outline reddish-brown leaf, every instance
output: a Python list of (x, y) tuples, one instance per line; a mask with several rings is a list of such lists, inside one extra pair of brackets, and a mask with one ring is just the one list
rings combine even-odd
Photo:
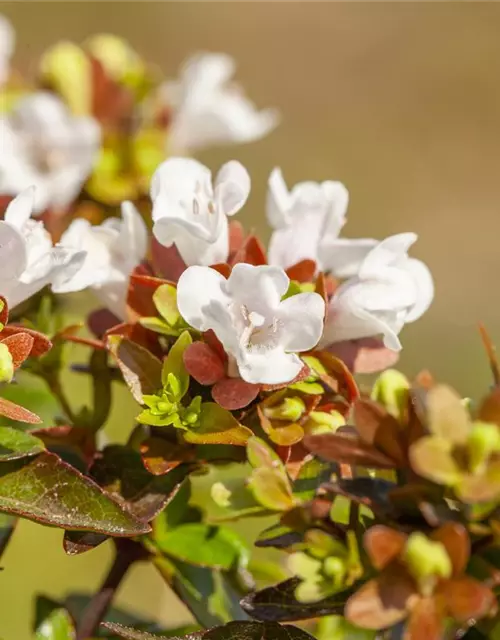
[(240, 249), (244, 242), (245, 236), (243, 225), (238, 220), (232, 220), (229, 224), (229, 251), (230, 255), (233, 254)]
[(135, 321), (141, 317), (149, 317), (159, 315), (153, 299), (153, 295), (158, 287), (164, 284), (173, 284), (151, 275), (138, 274), (137, 270), (130, 275), (127, 297), (127, 308), (130, 320)]
[(399, 556), (403, 550), (407, 540), (407, 535), (403, 533), (382, 525), (375, 525), (366, 531), (363, 538), (364, 546), (372, 564), (377, 570), (383, 569)]
[(201, 384), (206, 385), (213, 385), (225, 376), (225, 367), (223, 362), (209, 345), (201, 341), (197, 341), (189, 345), (183, 353), (183, 359), (185, 367), (190, 375)]
[(27, 333), (23, 332), (10, 335), (3, 338), (1, 342), (6, 345), (12, 357), (13, 364), (15, 369), (19, 368), (22, 364), (29, 356), (32, 350), (34, 339)]
[(121, 320), (117, 316), (107, 309), (103, 308), (104, 309), (98, 309), (90, 313), (87, 319), (87, 324), (90, 330), (100, 340), (109, 329), (121, 323)]
[(221, 274), (224, 278), (228, 279), (231, 273), (232, 268), (229, 264), (225, 263), (216, 263), (218, 264), (211, 265), (211, 268)]
[(180, 255), (178, 250), (175, 244), (170, 247), (166, 247), (160, 244), (153, 235), (151, 242), (151, 247), (152, 261), (154, 272), (159, 276), (176, 284), (180, 277), (187, 267)]
[(124, 379), (136, 400), (142, 404), (142, 394), (155, 394), (162, 386), (161, 380), (162, 362), (146, 349), (124, 337), (110, 335), (107, 340), (107, 344), (110, 351), (116, 359)]
[(373, 468), (385, 468), (389, 469), (394, 468), (394, 462), (388, 457), (362, 441), (358, 438), (339, 434), (323, 434), (319, 435), (305, 435), (303, 442), (305, 447), (314, 454), (323, 459), (334, 462), (352, 465), (366, 466)]
[(265, 250), (261, 242), (257, 237), (252, 235), (247, 238), (244, 243), (231, 259), (230, 264), (233, 266), (238, 263), (244, 262), (255, 266), (259, 266), (267, 264), (267, 260)]
[(10, 401), (0, 397), (0, 415), (4, 416), (10, 419), (31, 424), (39, 424), (43, 422), (40, 417), (28, 410)]
[(376, 578), (369, 581), (364, 585), (352, 596), (348, 600), (345, 607), (344, 614), (348, 621), (362, 628), (377, 630), (393, 626), (406, 618), (410, 601), (416, 594), (415, 585), (406, 571), (398, 567), (386, 570)]
[(486, 422), (490, 422), (500, 426), (500, 388), (496, 387), (482, 401), (478, 413), (478, 419)]
[(248, 383), (239, 378), (223, 378), (216, 383), (212, 388), (212, 397), (220, 406), (228, 410), (235, 410), (243, 408), (250, 404), (258, 395), (260, 390), (259, 385)]
[(191, 462), (195, 460), (196, 456), (195, 449), (189, 445), (172, 442), (160, 437), (151, 437), (144, 441), (141, 445), (140, 449), (144, 466), (148, 471), (154, 475), (164, 475), (184, 462)]
[(466, 622), (472, 618), (479, 619), (490, 613), (496, 606), (496, 600), (494, 595), (490, 588), (476, 580), (470, 577), (465, 576), (463, 577), (450, 580), (443, 584), (441, 591), (443, 597), (449, 614), (458, 622)]
[(298, 281), (299, 283), (303, 283), (312, 282), (316, 271), (316, 261), (308, 259), (304, 259), (286, 270), (287, 276), (292, 280)]
[(339, 391), (346, 399), (351, 404), (360, 397), (358, 386), (351, 372), (344, 362), (328, 351), (316, 351), (311, 354), (318, 358), (328, 372), (329, 376), (333, 377), (339, 384)]
[(0, 338), (16, 335), (22, 333), (29, 335), (33, 340), (31, 351), (29, 355), (33, 357), (39, 357), (43, 355), (51, 349), (52, 343), (47, 336), (35, 330), (18, 325), (12, 324), (7, 326), (1, 331)]
[(436, 598), (421, 598), (412, 609), (405, 636), (405, 640), (442, 640), (443, 634), (444, 613), (439, 603)]
[(388, 456), (398, 464), (402, 466), (406, 464), (406, 454), (401, 442), (400, 433), (400, 428), (395, 418), (386, 411), (383, 407), (372, 401), (366, 398), (359, 398), (354, 405), (354, 417), (357, 430), (363, 441), (374, 446)]
[(464, 571), (468, 562), (470, 554), (470, 540), (467, 531), (463, 525), (455, 522), (447, 522), (429, 536), (434, 540), (441, 542), (444, 546), (451, 560), (453, 569), (453, 576), (460, 576)]
[(378, 372), (395, 365), (399, 358), (399, 353), (391, 350), (384, 346), (383, 342), (377, 338), (362, 338), (364, 339), (354, 340), (336, 343), (328, 347), (328, 350), (341, 359), (353, 373), (362, 373), (366, 374)]

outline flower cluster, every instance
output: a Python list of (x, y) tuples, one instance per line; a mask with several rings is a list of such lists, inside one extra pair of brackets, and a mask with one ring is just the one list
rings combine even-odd
[[(340, 181), (300, 182), (289, 191), (279, 167), (270, 172), (265, 210), (272, 232), (268, 248), (235, 218), (248, 209), (252, 178), (241, 162), (230, 160), (215, 173), (188, 155), (208, 145), (250, 142), (270, 133), (280, 119), (273, 109), (258, 110), (231, 81), (235, 63), (225, 54), (198, 54), (183, 64), (178, 81), (166, 81), (123, 40), (102, 33), (81, 44), (60, 42), (44, 54), (33, 82), (13, 81), (9, 66), (15, 40), (11, 26), (0, 20), (0, 190), (3, 218), (0, 223), (0, 413), (9, 424), (0, 428), (0, 511), (7, 513), (7, 530), (18, 516), (64, 530), (64, 550), (71, 555), (86, 552), (112, 537), (118, 558), (112, 573), (141, 559), (151, 563), (188, 607), (202, 630), (188, 638), (280, 638), (329, 640), (391, 638), (442, 640), (453, 637), (488, 638), (496, 626), (500, 531), (500, 373), (490, 341), (484, 334), (496, 387), (477, 406), (423, 373), (412, 383), (392, 368), (401, 349), (401, 330), (426, 312), (434, 297), (433, 279), (425, 263), (408, 255), (418, 237), (408, 231), (382, 239), (343, 237), (350, 197)], [(276, 565), (266, 571), (279, 584), (256, 591), (247, 543), (226, 523), (247, 516), (275, 517), (275, 523), (260, 534), (256, 546), (283, 549), (289, 554), (286, 577)], [(48, 638), (95, 638), (109, 598), (99, 592), (76, 620), (62, 603), (52, 604), (36, 632)], [(107, 443), (101, 434), (109, 419), (118, 381), (136, 401), (120, 444)], [(92, 400), (75, 410), (78, 394), (67, 395), (66, 356), (75, 342), (89, 355), (87, 363), (70, 363), (72, 371), (90, 381)], [(65, 293), (92, 292), (95, 306), (76, 323), (68, 324)], [(57, 414), (39, 417), (25, 373), (42, 380)], [(191, 503), (194, 474), (205, 481), (204, 510)], [(109, 623), (108, 630), (118, 637), (146, 639), (142, 632)], [(357, 374), (381, 372), (369, 394)], [(222, 469), (229, 463), (239, 463), (243, 471), (230, 477)], [(322, 618), (303, 629), (281, 623)]]

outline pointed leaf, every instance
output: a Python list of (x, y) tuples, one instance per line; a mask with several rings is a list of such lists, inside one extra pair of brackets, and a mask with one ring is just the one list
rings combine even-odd
[(183, 435), (187, 442), (195, 444), (229, 444), (239, 446), (245, 446), (248, 440), (253, 434), (251, 430), (244, 426), (238, 423), (235, 417), (216, 403), (204, 403), (201, 408), (200, 421), (200, 425), (194, 430), (184, 432)]
[(140, 522), (125, 511), (96, 485), (93, 481), (83, 475), (51, 453), (45, 452), (28, 461), (17, 460), (0, 464), (0, 510), (46, 524), (59, 527), (97, 532), (113, 536), (133, 536), (148, 532), (151, 527)]
[(319, 435), (306, 435), (303, 441), (304, 447), (322, 459), (334, 462), (378, 468), (394, 468), (395, 464), (388, 456), (369, 445), (363, 442), (359, 438), (338, 434), (323, 434)]
[(0, 334), (0, 338), (17, 335), (21, 333), (29, 335), (34, 340), (29, 355), (32, 357), (40, 357), (49, 351), (53, 345), (50, 339), (42, 333), (33, 329), (19, 325), (12, 324), (4, 327)]
[(183, 397), (187, 391), (189, 386), (189, 375), (186, 369), (183, 358), (184, 352), (192, 343), (192, 338), (188, 331), (184, 331), (172, 346), (169, 351), (162, 368), (162, 383), (164, 386), (168, 384), (168, 376), (171, 372), (176, 378), (180, 385), (179, 399)]
[(363, 544), (373, 566), (378, 570), (383, 569), (401, 554), (407, 541), (407, 535), (403, 533), (382, 525), (375, 525), (366, 531), (363, 538)]
[(0, 398), (0, 415), (8, 418), (12, 420), (33, 424), (40, 424), (42, 421), (40, 417), (28, 410), (4, 398)]
[(108, 535), (85, 531), (65, 531), (63, 542), (64, 549), (67, 555), (78, 555), (95, 548), (107, 540), (108, 540)]
[(159, 313), (170, 326), (174, 326), (180, 319), (180, 314), (177, 307), (177, 295), (176, 288), (169, 284), (163, 284), (157, 288), (153, 295), (153, 300)]
[(6, 345), (12, 357), (13, 365), (15, 369), (19, 368), (22, 364), (29, 356), (32, 350), (34, 344), (34, 340), (26, 331), (21, 333), (18, 333), (2, 338), (1, 342)]
[(128, 339), (117, 336), (109, 336), (107, 341), (108, 347), (117, 360), (118, 365), (127, 384), (137, 402), (142, 403), (142, 398), (143, 394), (155, 394), (162, 386), (161, 380), (162, 376), (162, 363), (146, 349)]
[(0, 462), (22, 458), (36, 455), (44, 450), (45, 446), (42, 440), (26, 432), (9, 427), (0, 427)]

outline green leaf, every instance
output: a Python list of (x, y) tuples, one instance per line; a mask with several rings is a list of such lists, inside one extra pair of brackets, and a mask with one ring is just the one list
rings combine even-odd
[(181, 318), (177, 305), (177, 293), (176, 288), (169, 284), (165, 284), (158, 287), (153, 295), (153, 300), (157, 309), (160, 314), (170, 326), (174, 326)]
[(108, 347), (116, 359), (125, 381), (137, 402), (142, 403), (142, 398), (143, 394), (150, 394), (154, 395), (162, 386), (162, 362), (146, 349), (126, 338), (117, 335), (113, 335), (108, 338)]
[(139, 322), (143, 327), (152, 331), (163, 335), (172, 336), (177, 336), (179, 332), (169, 326), (166, 322), (159, 318), (153, 317), (143, 317), (139, 318)]
[[(240, 621), (233, 621), (223, 626), (195, 633), (188, 636), (184, 636), (184, 640), (314, 640), (312, 636), (303, 630), (289, 625), (283, 626), (271, 622), (267, 623)], [(127, 640), (165, 640), (168, 636), (156, 636), (111, 623), (103, 623), (103, 627), (111, 631), (118, 636)], [(183, 638), (177, 637), (172, 640), (183, 640)]]
[(9, 427), (0, 427), (0, 462), (33, 456), (45, 450), (45, 445), (40, 439), (25, 432)]
[(230, 412), (216, 403), (209, 403), (202, 403), (200, 417), (200, 425), (196, 428), (183, 434), (186, 441), (195, 444), (228, 444), (240, 446), (244, 446), (253, 434), (250, 429), (240, 424)]
[(162, 371), (162, 382), (163, 386), (167, 386), (169, 382), (168, 379), (169, 374), (173, 374), (179, 383), (180, 388), (178, 397), (175, 399), (180, 400), (186, 393), (189, 386), (190, 377), (184, 365), (183, 356), (184, 352), (192, 342), (192, 338), (188, 331), (184, 331), (172, 346), (163, 364)]
[(53, 454), (45, 452), (29, 460), (14, 460), (0, 465), (0, 510), (45, 524), (63, 528), (92, 531), (113, 536), (133, 536), (148, 532), (150, 528), (147, 524), (138, 521), (105, 493), (91, 480)]
[(303, 604), (296, 599), (295, 592), (300, 580), (293, 578), (275, 586), (250, 594), (242, 599), (241, 604), (243, 609), (254, 618), (264, 621), (275, 621), (279, 622), (301, 620), (328, 615), (341, 615), (348, 597), (354, 592), (352, 588), (315, 603)]
[(279, 468), (273, 469), (263, 467), (253, 471), (248, 481), (248, 487), (258, 502), (265, 507), (274, 511), (287, 511), (296, 505), (288, 478)]
[(36, 640), (74, 640), (75, 636), (75, 629), (72, 618), (66, 609), (60, 605), (46, 598), (39, 597), (37, 601), (37, 607), (35, 629), (35, 636)]
[(263, 467), (270, 468), (280, 468), (284, 471), (283, 463), (276, 452), (260, 438), (254, 436), (248, 441), (246, 450), (249, 463), (256, 469)]
[(228, 570), (237, 565), (247, 566), (249, 558), (249, 551), (246, 544), (240, 536), (230, 529), (220, 526), (215, 526), (202, 523), (189, 523), (177, 527), (164, 533), (156, 539), (158, 546), (162, 552), (178, 560), (203, 567), (209, 567)]

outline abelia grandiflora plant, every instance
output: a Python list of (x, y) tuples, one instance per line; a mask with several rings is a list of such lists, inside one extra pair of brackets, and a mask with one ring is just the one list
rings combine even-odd
[[(166, 83), (127, 43), (113, 36), (99, 35), (82, 44), (60, 43), (43, 56), (36, 81), (14, 87), (8, 76), (13, 40), (12, 28), (0, 22), (1, 125), (5, 134), (0, 152), (0, 188), (4, 197), (0, 227), (0, 404), (0, 504), (3, 550), (19, 517), (64, 530), (64, 552), (80, 555), (112, 538), (116, 558), (102, 587), (78, 613), (62, 602), (44, 601), (37, 609), (35, 633), (53, 640), (110, 636), (147, 640), (146, 627), (163, 637), (322, 640), (494, 638), (498, 631), (497, 594), (500, 583), (500, 375), (491, 344), (483, 334), (494, 374), (494, 389), (477, 405), (423, 373), (412, 383), (391, 366), (397, 361), (404, 325), (421, 317), (434, 299), (433, 279), (425, 263), (409, 255), (417, 235), (401, 232), (382, 240), (345, 238), (348, 191), (339, 181), (303, 182), (288, 190), (279, 168), (270, 172), (266, 213), (273, 231), (268, 249), (237, 220), (252, 190), (248, 172), (238, 161), (228, 161), (216, 173), (185, 154), (207, 145), (247, 142), (268, 134), (278, 121), (274, 110), (260, 111), (229, 83), (235, 64), (221, 54), (199, 54), (188, 61), (176, 83)], [(106, 621), (113, 596), (128, 568), (139, 561), (151, 564), (192, 613), (193, 625), (181, 632), (138, 623), (132, 629)], [(253, 560), (248, 543), (231, 526), (231, 521), (260, 516), (275, 519), (257, 538), (255, 547), (274, 547), (288, 554), (281, 566)], [(117, 390), (116, 381), (136, 402), (116, 444), (103, 437)], [(91, 401), (77, 409), (80, 393), (65, 382), (74, 343), (81, 345), (71, 369), (91, 383)], [(92, 292), (93, 308), (76, 322), (68, 319), (66, 295), (72, 293), (72, 310), (84, 291)], [(51, 401), (39, 407), (29, 383), (34, 376), (43, 382)], [(361, 374), (380, 373), (370, 392)], [(227, 473), (228, 463), (239, 464), (239, 472)]]

